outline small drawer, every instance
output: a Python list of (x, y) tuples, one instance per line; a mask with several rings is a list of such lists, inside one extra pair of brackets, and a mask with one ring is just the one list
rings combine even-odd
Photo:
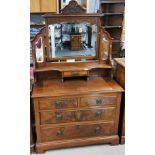
[(98, 106), (111, 105), (115, 105), (116, 103), (116, 96), (104, 96), (100, 95), (98, 96), (90, 96), (82, 97), (79, 104), (80, 107), (85, 107), (94, 106)]
[(76, 111), (55, 111), (51, 112), (41, 112), (40, 115), (41, 125), (48, 124), (64, 123), (71, 122), (75, 122), (76, 120)]
[(42, 142), (44, 142), (56, 140), (68, 139), (81, 138), (89, 137), (102, 136), (108, 136), (113, 134), (113, 123), (101, 123), (99, 124), (94, 124), (80, 125), (75, 125), (61, 126), (50, 128), (42, 128), (41, 131), (41, 136)]
[(39, 104), (40, 110), (54, 109), (58, 109), (71, 108), (76, 108), (77, 106), (77, 98), (69, 98), (55, 99), (46, 98), (42, 99), (39, 99)]
[(67, 72), (63, 72), (63, 77), (68, 77), (81, 76), (87, 76), (88, 74), (88, 72), (86, 71), (65, 71)]
[(78, 115), (78, 120), (81, 121), (96, 121), (101, 120), (112, 121), (114, 120), (115, 112), (115, 108), (113, 107), (109, 107), (111, 108), (94, 109), (84, 110), (80, 110), (76, 113), (78, 113), (77, 117)]

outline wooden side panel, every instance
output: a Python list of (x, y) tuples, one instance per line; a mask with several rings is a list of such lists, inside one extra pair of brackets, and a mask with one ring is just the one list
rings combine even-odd
[(40, 0), (41, 8), (41, 10), (39, 11), (44, 12), (57, 12), (57, 0)]
[(30, 11), (31, 13), (36, 12), (40, 12), (40, 0), (30, 0)]

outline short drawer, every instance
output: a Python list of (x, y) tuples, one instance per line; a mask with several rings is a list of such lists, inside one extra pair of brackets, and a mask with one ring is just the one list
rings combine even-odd
[(80, 76), (87, 76), (88, 74), (88, 72), (86, 71), (65, 71), (67, 72), (63, 72), (63, 76), (66, 77)]
[(68, 139), (79, 138), (89, 137), (100, 136), (108, 136), (113, 134), (113, 123), (101, 123), (99, 124), (94, 124), (80, 125), (75, 125), (61, 126), (50, 128), (42, 128), (41, 131), (41, 136), (42, 142), (44, 142), (56, 140)]
[(82, 107), (96, 106), (111, 105), (115, 105), (116, 103), (116, 96), (106, 96), (99, 95), (95, 96), (90, 96), (82, 97), (80, 100), (79, 106)]
[(42, 112), (40, 113), (40, 117), (41, 125), (47, 124), (51, 124), (62, 123), (73, 122), (77, 121), (76, 116), (76, 111), (72, 110), (73, 111), (68, 111), (68, 110), (66, 111), (60, 111), (46, 112)]
[(52, 109), (57, 109), (72, 108), (76, 108), (77, 106), (77, 98), (69, 98), (55, 99), (46, 98), (42, 99), (39, 99), (39, 106), (41, 110)]
[(78, 115), (78, 120), (81, 121), (96, 121), (101, 120), (112, 121), (114, 120), (115, 112), (115, 108), (113, 107), (109, 108), (95, 109), (81, 110), (80, 110), (76, 113), (78, 113), (77, 117)]

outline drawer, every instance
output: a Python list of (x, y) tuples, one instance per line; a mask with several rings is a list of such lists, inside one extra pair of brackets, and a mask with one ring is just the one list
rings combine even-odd
[(78, 113), (77, 117), (78, 115), (78, 120), (81, 121), (93, 121), (104, 120), (108, 121), (106, 120), (110, 121), (114, 120), (115, 112), (115, 108), (113, 107), (110, 108), (98, 109), (82, 110), (80, 110), (76, 113)]
[(69, 110), (61, 111), (63, 110), (48, 112), (41, 112), (40, 115), (41, 125), (48, 124), (65, 123), (69, 122), (84, 121), (92, 121), (103, 120), (107, 120), (111, 121), (114, 120), (115, 112), (115, 108), (113, 107), (110, 108), (94, 109), (76, 110)]
[(41, 138), (42, 142), (44, 142), (56, 140), (68, 139), (79, 138), (91, 137), (98, 136), (108, 136), (113, 134), (113, 123), (97, 123), (95, 124), (77, 125), (60, 126), (51, 128), (42, 128), (41, 131)]
[(90, 96), (82, 97), (79, 104), (80, 107), (85, 107), (94, 106), (98, 106), (111, 105), (115, 105), (116, 103), (116, 96), (105, 96), (99, 95), (97, 96)]
[(55, 99), (46, 98), (42, 99), (39, 99), (39, 106), (41, 110), (52, 109), (56, 109), (71, 108), (76, 108), (77, 106), (77, 98), (67, 98)]
[(88, 74), (88, 72), (86, 71), (65, 71), (67, 72), (63, 72), (63, 76), (66, 77), (80, 76), (87, 76)]
[(60, 123), (75, 122), (76, 120), (76, 111), (54, 111), (52, 112), (41, 112), (40, 115), (40, 120), (42, 125), (45, 124), (51, 124)]

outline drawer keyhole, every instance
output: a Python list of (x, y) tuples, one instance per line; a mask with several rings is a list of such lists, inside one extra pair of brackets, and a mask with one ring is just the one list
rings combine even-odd
[(62, 108), (63, 103), (61, 102), (63, 101), (56, 101), (55, 103), (55, 107), (58, 108)]
[(63, 136), (63, 131), (62, 130), (58, 130), (57, 132), (57, 136)]
[(102, 111), (96, 111), (96, 115), (94, 116), (98, 117), (102, 115)]
[(63, 115), (61, 114), (56, 114), (55, 116), (56, 120), (62, 120), (63, 119)]
[(95, 133), (98, 134), (101, 132), (101, 126), (100, 128), (99, 126), (95, 128)]

